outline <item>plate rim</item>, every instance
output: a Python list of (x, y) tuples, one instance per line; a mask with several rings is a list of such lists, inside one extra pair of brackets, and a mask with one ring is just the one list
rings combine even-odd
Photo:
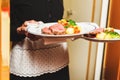
[[(114, 42), (114, 41), (120, 41), (120, 38), (113, 38), (113, 39), (97, 39), (97, 38), (91, 38), (91, 37), (87, 37), (83, 35), (82, 38), (86, 39), (86, 40), (89, 40), (89, 41), (94, 41), (94, 42)], [(120, 34), (120, 29), (114, 29), (115, 32), (118, 32)], [(119, 31), (119, 32), (118, 31)]]
[(109, 42), (120, 41), (120, 38), (115, 38), (117, 39), (113, 38), (115, 39), (100, 39), (87, 37), (81, 37), (84, 38), (86, 40), (97, 42)]
[[(29, 27), (28, 25), (27, 31), (32, 34), (35, 35), (48, 38), (56, 38), (69, 37), (82, 36), (83, 33), (71, 34), (57, 35), (43, 34), (39, 34), (41, 33), (37, 34), (36, 34), (30, 31), (32, 30), (29, 29), (35, 29), (35, 27)], [(90, 22), (76, 22), (76, 24), (87, 24), (93, 26), (95, 29), (99, 27), (98, 26), (96, 23)], [(55, 24), (58, 22), (51, 22), (49, 23), (44, 23), (44, 25)], [(39, 27), (38, 27), (39, 29), (41, 28)], [(43, 28), (42, 26), (41, 30)], [(94, 30), (94, 29), (93, 28), (93, 30)]]

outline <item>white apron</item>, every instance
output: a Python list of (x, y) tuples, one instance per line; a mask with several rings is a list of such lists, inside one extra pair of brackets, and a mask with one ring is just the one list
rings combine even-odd
[(46, 73), (52, 73), (57, 71), (67, 66), (69, 62), (68, 55), (67, 44), (65, 43), (52, 44), (48, 45), (43, 45), (43, 41), (41, 40), (36, 41), (32, 41), (27, 38), (25, 38), (24, 41), (19, 42), (13, 46), (13, 47), (10, 54), (11, 55), (10, 58), (10, 73), (11, 73), (18, 76), (25, 77), (32, 77), (39, 76)]

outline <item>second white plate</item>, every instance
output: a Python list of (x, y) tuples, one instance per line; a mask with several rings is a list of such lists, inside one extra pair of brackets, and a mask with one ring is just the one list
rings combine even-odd
[[(83, 36), (81, 37), (83, 38), (90, 41), (99, 42), (111, 42), (120, 41), (120, 38), (107, 39), (100, 39), (94, 38)], [(120, 30), (116, 29), (115, 28), (115, 32), (116, 32), (120, 34)]]

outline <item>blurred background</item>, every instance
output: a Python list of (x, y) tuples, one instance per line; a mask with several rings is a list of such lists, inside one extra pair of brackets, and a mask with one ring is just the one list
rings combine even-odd
[(0, 56), (1, 70), (0, 69), (1, 75), (0, 74), (1, 78), (0, 80), (9, 80), (9, 52), (10, 46), (9, 33), (10, 33), (9, 28), (10, 28), (9, 25), (10, 21), (9, 18), (10, 20), (9, 13), (9, 0), (2, 0), (0, 1), (1, 7), (0, 16), (1, 18), (0, 23), (1, 21), (0, 28), (0, 42), (1, 40), (0, 45), (1, 43), (0, 50), (0, 54), (1, 52)]
[[(69, 67), (70, 73), (70, 80), (120, 80), (119, 75), (120, 77), (120, 46), (119, 48), (120, 43), (118, 40), (118, 42), (110, 43), (100, 43), (88, 41), (81, 39), (77, 39), (79, 40), (71, 41), (68, 40), (68, 45), (70, 61)], [(64, 14), (64, 18), (76, 20), (74, 21), (79, 22), (94, 22), (98, 24), (98, 26), (102, 27), (104, 27), (102, 28), (111, 26), (114, 28), (120, 29), (120, 8), (119, 10), (120, 4), (119, 6), (120, 2), (119, 0), (64, 0), (64, 7), (65, 9)], [(10, 43), (10, 39), (9, 41), (10, 35), (9, 37), (10, 32), (9, 29), (10, 27), (9, 22), (10, 24), (9, 7), (9, 0), (0, 0), (0, 7), (1, 5), (0, 12), (0, 80), (9, 80), (9, 59)]]

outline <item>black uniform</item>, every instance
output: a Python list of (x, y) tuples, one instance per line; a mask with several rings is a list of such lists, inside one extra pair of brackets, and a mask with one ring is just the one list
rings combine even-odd
[[(55, 22), (60, 19), (62, 19), (63, 15), (64, 8), (63, 5), (63, 1), (61, 0), (10, 0), (10, 40), (15, 42), (16, 41), (20, 41), (25, 38), (25, 35), (23, 35), (17, 34), (17, 30), (16, 32), (17, 27), (21, 26), (24, 22), (25, 21), (30, 20), (34, 20), (46, 22)], [(10, 76), (10, 80), (69, 80), (68, 69), (68, 67), (65, 68), (55, 73), (50, 74), (50, 73), (42, 75), (43, 76), (31, 77), (22, 77), (16, 76), (12, 74)]]
[(11, 0), (10, 3), (10, 15), (11, 25), (10, 23), (11, 27), (10, 30), (11, 34), (10, 32), (11, 36), (10, 34), (11, 41), (18, 41), (22, 40), (25, 36), (21, 35), (21, 36), (17, 34), (16, 30), (17, 28), (17, 27), (21, 26), (22, 23), (25, 23), (23, 22), (29, 20), (33, 20), (33, 19), (38, 21), (49, 22), (54, 22), (62, 18), (63, 14), (63, 9), (64, 11), (63, 5), (63, 1), (61, 0)]

